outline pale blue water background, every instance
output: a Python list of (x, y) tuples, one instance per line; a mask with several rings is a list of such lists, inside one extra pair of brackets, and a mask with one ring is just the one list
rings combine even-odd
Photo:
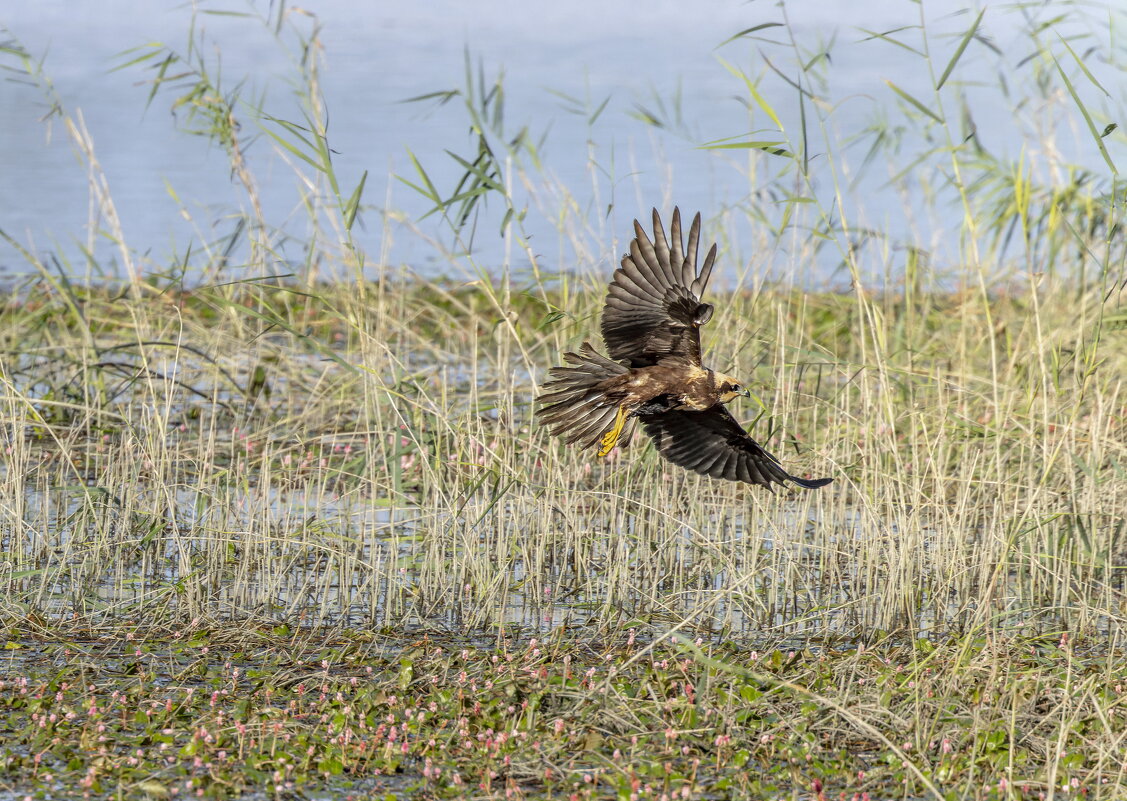
[[(646, 2), (373, 2), (310, 0), (302, 5), (321, 21), (325, 58), (322, 79), (338, 173), (348, 192), (366, 169), (369, 175), (358, 241), (372, 262), (380, 259), (431, 275), (452, 270), (428, 242), (401, 225), (384, 226), (381, 209), (415, 220), (429, 206), (392, 176), (397, 173), (415, 180), (406, 152), (410, 147), (442, 190), (450, 192), (461, 170), (443, 151), (471, 152), (466, 120), (456, 101), (442, 107), (402, 103), (405, 98), (462, 85), (464, 49), (483, 62), (488, 79), (504, 68), (507, 132), (528, 125), (535, 139), (545, 132), (544, 171), (568, 189), (589, 224), (596, 258), (608, 263), (628, 235), (630, 219), (673, 204), (713, 216), (751, 192), (742, 151), (720, 157), (697, 148), (700, 143), (749, 132), (745, 89), (717, 60), (718, 55), (765, 79), (760, 87), (793, 137), (798, 131), (798, 95), (765, 68), (764, 55), (791, 75), (794, 71), (785, 28), (762, 30), (756, 38), (717, 46), (744, 28), (785, 19), (780, 5), (766, 2)], [(130, 246), (156, 264), (167, 263), (194, 243), (230, 228), (224, 216), (245, 205), (220, 148), (176, 130), (169, 110), (174, 94), (160, 94), (146, 110), (149, 72), (139, 67), (113, 72), (122, 51), (157, 40), (184, 51), (192, 5), (152, 0), (40, 0), (6, 4), (0, 22), (46, 69), (69, 112), (82, 114), (93, 139)], [(62, 127), (38, 121), (46, 109), (37, 91), (10, 80), (0, 84), (0, 228), (39, 255), (62, 252), (80, 274), (86, 272), (77, 243), (86, 242), (90, 209), (86, 176)], [(860, 27), (883, 32), (921, 22), (916, 2), (794, 0), (785, 5), (791, 28), (804, 49), (830, 42), (832, 129), (836, 149), (878, 115), (899, 120), (886, 78), (925, 99), (931, 82), (918, 57), (886, 42), (867, 41)], [(1035, 150), (1036, 107), (1011, 112), (1014, 97), (1031, 95), (1030, 42), (1021, 33), (1029, 18), (1047, 20), (1074, 7), (1051, 3), (1025, 11), (989, 6), (980, 31), (1001, 53), (972, 41), (951, 80), (961, 82), (984, 146), (1015, 158), (1026, 148)], [(283, 119), (300, 119), (286, 82), (294, 76), (284, 51), (263, 26), (235, 17), (200, 16), (211, 46), (221, 53), (225, 85), (247, 78), (247, 96), (264, 96), (266, 110)], [(946, 227), (956, 231), (960, 210), (900, 194), (885, 185), (890, 169), (879, 163), (848, 199), (850, 220), (941, 247)], [(249, 150), (269, 221), (303, 238), (308, 231), (292, 172), (264, 137)], [(960, 2), (923, 3), (939, 71), (978, 12)], [(1124, 21), (1116, 3), (1087, 3), (1082, 17), (1056, 24), (1055, 32), (1089, 34), (1077, 47), (1099, 46), (1114, 54), (1114, 26)], [(535, 206), (525, 223), (544, 270), (571, 269), (578, 258)], [(1078, 118), (1061, 126), (1055, 144), (1062, 159), (1109, 173)], [(1089, 66), (1112, 95), (1108, 99), (1083, 80), (1076, 85), (1096, 110), (1122, 107), (1124, 82), (1116, 59), (1091, 58)], [(506, 256), (497, 232), (502, 207), (493, 203), (473, 242), (480, 263), (495, 268)], [(656, 97), (671, 105), (680, 92), (684, 127), (676, 132), (650, 127), (629, 115), (636, 107), (657, 108)], [(832, 205), (832, 187), (809, 106), (819, 196)], [(592, 127), (553, 91), (608, 105)], [(8, 276), (31, 271), (14, 249), (0, 242), (0, 267)], [(172, 186), (200, 224), (216, 225), (215, 230), (192, 229), (165, 186)], [(448, 243), (450, 237), (436, 217), (420, 223), (420, 231)], [(269, 12), (270, 5), (233, 2), (202, 7)], [(103, 240), (95, 247), (100, 263), (113, 270), (114, 248)], [(1120, 130), (1106, 140), (1111, 153), (1127, 164)], [(859, 167), (864, 149), (842, 152)], [(1005, 75), (1012, 99), (998, 89), (998, 74)], [(514, 270), (528, 265), (521, 253), (512, 253)], [(761, 113), (756, 126), (771, 126)]]

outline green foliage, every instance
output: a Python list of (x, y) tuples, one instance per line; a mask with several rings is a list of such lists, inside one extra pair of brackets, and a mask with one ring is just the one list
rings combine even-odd
[[(1091, 798), (1116, 798), (1123, 791), (1116, 746), (1122, 737), (1121, 684), (1127, 677), (1078, 650), (1019, 640), (953, 641), (931, 645), (924, 660), (913, 645), (814, 652), (750, 651), (731, 646), (672, 645), (656, 641), (591, 648), (586, 638), (518, 641), (502, 636), (495, 647), (480, 647), (430, 635), (421, 638), (350, 631), (288, 638), (246, 628), (195, 629), (190, 625), (174, 629), (43, 630), (37, 652), (0, 683), (0, 704), (8, 733), (0, 753), (5, 779), (27, 791), (102, 793), (124, 785), (157, 797), (202, 793), (203, 798), (234, 798), (270, 785), (283, 798), (346, 790), (378, 798), (387, 793), (454, 799), (472, 791), (589, 798), (672, 793), (736, 799), (759, 793), (897, 794), (935, 798), (994, 797), (942, 792), (940, 786), (1032, 787), (1067, 784)], [(1088, 688), (1083, 695), (1061, 697), (1048, 717), (1038, 710), (1066, 684)], [(1078, 724), (1095, 718), (1107, 723), (1093, 728)]]

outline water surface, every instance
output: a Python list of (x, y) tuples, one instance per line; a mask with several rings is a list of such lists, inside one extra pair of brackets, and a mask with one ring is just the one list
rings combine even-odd
[[(829, 52), (823, 108), (832, 108), (827, 134), (839, 149), (874, 119), (899, 117), (887, 80), (926, 100), (933, 79), (919, 55), (870, 35), (920, 24), (920, 6), (911, 2), (711, 2), (692, 12), (681, 3), (609, 4), (589, 0), (538, 7), (508, 2), (346, 3), (341, 0), (312, 0), (303, 6), (321, 22), (324, 48), (323, 88), (338, 173), (348, 192), (366, 170), (369, 176), (358, 239), (371, 261), (404, 264), (431, 276), (451, 269), (428, 242), (399, 227), (382, 225), (383, 208), (417, 220), (430, 206), (393, 176), (414, 177), (407, 150), (416, 154), (440, 189), (451, 192), (461, 170), (443, 151), (472, 153), (466, 117), (458, 105), (403, 103), (406, 98), (463, 85), (466, 52), (490, 80), (503, 70), (508, 135), (526, 125), (542, 146), (542, 172), (526, 227), (545, 270), (585, 267), (549, 221), (562, 185), (591, 224), (595, 259), (611, 259), (629, 233), (629, 218), (675, 204), (714, 215), (760, 188), (770, 173), (748, 178), (743, 151), (718, 156), (698, 148), (705, 142), (775, 127), (760, 109), (749, 121), (747, 88), (719, 62), (720, 57), (762, 81), (760, 88), (791, 138), (801, 138), (799, 95), (768, 68), (767, 59), (790, 77), (798, 75), (787, 27), (770, 27), (722, 46), (735, 33), (764, 24), (787, 22), (803, 53)], [(115, 72), (126, 50), (159, 41), (184, 54), (194, 5), (127, 0), (91, 4), (43, 0), (10, 7), (4, 19), (9, 34), (43, 64), (62, 102), (89, 128), (130, 247), (160, 265), (232, 227), (228, 215), (247, 207), (218, 146), (176, 130), (171, 94), (160, 94), (147, 107), (151, 71), (137, 65)], [(0, 228), (39, 255), (61, 250), (77, 275), (87, 271), (77, 244), (93, 243), (103, 269), (113, 270), (114, 244), (93, 236), (86, 174), (58, 121), (39, 121), (47, 108), (41, 92), (12, 80), (0, 85), (0, 167), (9, 190), (0, 195)], [(991, 7), (953, 75), (949, 115), (965, 97), (984, 146), (1016, 157), (1029, 139), (1037, 108), (1013, 115), (1010, 107), (1033, 92), (1030, 42), (1022, 30), (1064, 12), (1049, 34), (1085, 33), (1076, 47), (1105, 47), (1114, 3), (1093, 3), (1082, 16), (1069, 4), (1020, 11)], [(195, 23), (206, 32), (207, 55), (228, 90), (245, 79), (244, 93), (281, 119), (301, 120), (290, 84), (296, 74), (287, 52), (266, 26), (240, 16), (197, 14)], [(890, 168), (878, 162), (847, 201), (848, 220), (935, 244), (935, 227), (959, 219), (935, 219), (935, 209), (886, 185)], [(293, 171), (259, 131), (248, 110), (242, 131), (269, 222), (303, 239), (309, 233)], [(948, 1), (923, 3), (938, 72), (977, 13)], [(1084, 127), (1070, 126), (1055, 143), (1061, 158), (1107, 172)], [(494, 267), (507, 257), (496, 229), (504, 209), (494, 202), (473, 240), (481, 262)], [(825, 207), (835, 206), (826, 148), (807, 104), (812, 169)], [(1121, 97), (1114, 68), (1093, 55), (1088, 66), (1114, 95), (1106, 101), (1090, 84), (1078, 86), (1094, 108)], [(9, 244), (0, 242), (0, 269), (25, 273), (30, 268)], [(198, 8), (272, 13), (266, 4), (201, 4)], [(450, 238), (436, 216), (419, 224), (423, 234)], [(745, 253), (767, 272), (786, 259)], [(900, 29), (890, 36), (915, 43), (919, 32)], [(308, 32), (308, 18), (291, 6), (291, 19)], [(662, 117), (663, 128), (640, 122), (642, 113)], [(868, 144), (860, 143), (851, 155), (857, 167)], [(588, 118), (609, 97), (605, 110), (590, 125)], [(186, 222), (173, 191), (196, 221)], [(527, 260), (518, 252), (511, 257), (519, 270)], [(905, 150), (919, 144), (906, 130)], [(999, 88), (998, 76), (1005, 76), (1009, 97)]]

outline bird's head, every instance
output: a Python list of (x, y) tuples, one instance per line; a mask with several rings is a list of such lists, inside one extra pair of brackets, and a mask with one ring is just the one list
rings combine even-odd
[(721, 403), (727, 403), (739, 396), (750, 397), (751, 393), (735, 378), (724, 374), (717, 373), (715, 376), (715, 382), (718, 392), (718, 397)]

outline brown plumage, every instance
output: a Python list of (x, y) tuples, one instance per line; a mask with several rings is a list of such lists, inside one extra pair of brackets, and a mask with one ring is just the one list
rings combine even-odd
[(716, 258), (716, 245), (710, 249), (700, 270), (696, 269), (701, 215), (695, 215), (684, 250), (679, 209), (673, 211), (670, 245), (655, 208), (652, 243), (637, 220), (634, 225), (636, 235), (609, 287), (600, 327), (609, 358), (585, 342), (577, 353), (563, 354), (569, 367), (553, 367), (536, 415), (557, 435), (586, 447), (599, 446), (599, 456), (629, 442), (638, 421), (663, 456), (675, 464), (704, 475), (765, 486), (788, 481), (810, 490), (823, 486), (833, 479), (801, 479), (786, 472), (777, 460), (750, 437), (723, 405), (739, 395), (751, 395), (735, 379), (702, 366), (699, 328), (713, 316), (713, 305), (701, 301)]

